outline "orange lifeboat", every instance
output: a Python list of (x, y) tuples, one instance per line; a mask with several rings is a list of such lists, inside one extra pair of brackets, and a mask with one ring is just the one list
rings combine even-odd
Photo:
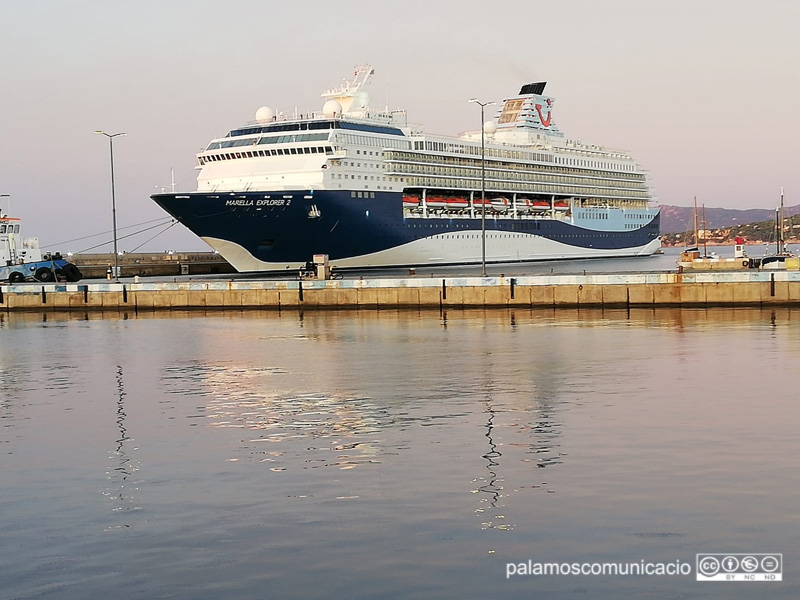
[(446, 204), (446, 208), (450, 210), (461, 210), (465, 209), (469, 207), (469, 202), (466, 198), (462, 197), (453, 197), (445, 199)]
[(419, 207), (420, 203), (420, 198), (416, 196), (409, 196), (403, 196), (403, 207), (409, 209), (414, 209)]
[(446, 198), (442, 196), (438, 195), (430, 195), (432, 196), (427, 196), (425, 201), (428, 208), (446, 208), (447, 206)]

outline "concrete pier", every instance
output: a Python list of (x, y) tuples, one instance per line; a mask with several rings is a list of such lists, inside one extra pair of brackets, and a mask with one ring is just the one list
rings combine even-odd
[(800, 303), (800, 271), (753, 272), (659, 273), (586, 275), (550, 275), (515, 277), (371, 278), (324, 281), (240, 281), (192, 281), (167, 283), (25, 284), (0, 286), (0, 311), (25, 310), (119, 310), (254, 309), (354, 309), (457, 307), (686, 307), (791, 305)]
[[(137, 275), (142, 277), (188, 275), (225, 274), (235, 273), (235, 269), (218, 254), (211, 252), (165, 252), (163, 253), (124, 253), (118, 260), (121, 277), (132, 277)], [(83, 279), (105, 279), (108, 267), (114, 264), (114, 254), (77, 254), (70, 256), (69, 260), (78, 266), (83, 275)]]

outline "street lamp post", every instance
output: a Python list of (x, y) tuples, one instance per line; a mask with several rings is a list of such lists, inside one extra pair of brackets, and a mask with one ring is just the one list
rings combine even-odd
[(481, 107), (481, 197), (482, 201), (481, 208), (481, 228), (482, 250), (482, 276), (486, 277), (486, 241), (485, 218), (485, 145), (484, 115), (485, 107), (496, 104), (492, 101), (488, 102), (480, 102), (477, 98), (473, 98), (468, 101), (477, 104)]
[(103, 131), (95, 131), (96, 134), (105, 135), (109, 140), (110, 155), (111, 177), (112, 207), (113, 237), (114, 263), (114, 278), (115, 282), (119, 283), (118, 245), (117, 240), (116, 207), (115, 198), (114, 158), (113, 157), (113, 138), (127, 134), (123, 132), (113, 134), (109, 134)]

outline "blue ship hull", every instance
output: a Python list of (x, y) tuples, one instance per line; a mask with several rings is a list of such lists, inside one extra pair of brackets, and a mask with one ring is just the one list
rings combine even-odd
[[(360, 194), (375, 196), (361, 199), (349, 191), (301, 191), (156, 194), (151, 198), (177, 220), (214, 247), (240, 271), (270, 270), (298, 266), (310, 260), (314, 254), (329, 254), (332, 264), (346, 266), (406, 266), (432, 264), (466, 264), (480, 262), (480, 249), (476, 254), (475, 235), (481, 231), (481, 218), (404, 217), (401, 193), (378, 191)], [(641, 226), (623, 231), (601, 230), (578, 226), (560, 219), (538, 218), (501, 218), (486, 208), (487, 262), (531, 261), (558, 258), (650, 254), (658, 247), (659, 225), (658, 214)], [(437, 250), (447, 244), (463, 248), (461, 254)], [(443, 255), (431, 258), (414, 252), (414, 248)], [(436, 240), (440, 246), (426, 246), (420, 242)], [(533, 250), (537, 245), (549, 249), (538, 254)], [(493, 252), (492, 247), (504, 245), (505, 250)], [(400, 248), (410, 249), (402, 252), (392, 251)], [(564, 250), (554, 253), (555, 246)]]

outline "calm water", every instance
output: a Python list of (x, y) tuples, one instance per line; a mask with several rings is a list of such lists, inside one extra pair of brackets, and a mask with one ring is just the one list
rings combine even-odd
[[(0, 532), (0, 598), (482, 598), (799, 598), (800, 505), (798, 367), (800, 363), (800, 310), (745, 310), (497, 312), (219, 313), (180, 315), (0, 315)], [(693, 575), (652, 577), (575, 576), (505, 577), (507, 562), (694, 561), (696, 552), (784, 552), (784, 583), (697, 583)]]

